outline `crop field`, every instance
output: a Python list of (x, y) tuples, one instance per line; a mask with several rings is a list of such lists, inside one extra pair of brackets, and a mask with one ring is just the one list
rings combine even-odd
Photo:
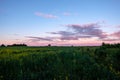
[(106, 47), (102, 46), (98, 47), (76, 47), (72, 46), (68, 47), (47, 46), (45, 47), (0, 47), (0, 80), (120, 80), (120, 48), (118, 47)]

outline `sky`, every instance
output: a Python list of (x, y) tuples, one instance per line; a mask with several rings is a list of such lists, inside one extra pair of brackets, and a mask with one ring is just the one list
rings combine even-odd
[(0, 0), (0, 44), (10, 45), (13, 44), (22, 44), (22, 43), (26, 44), (30, 46), (45, 46), (49, 44), (56, 46), (72, 46), (70, 45), (77, 46), (92, 46), (101, 45), (102, 42), (109, 43), (116, 43), (120, 42), (120, 0)]

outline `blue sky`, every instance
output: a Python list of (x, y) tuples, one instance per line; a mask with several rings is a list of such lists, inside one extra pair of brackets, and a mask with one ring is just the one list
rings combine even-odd
[[(51, 44), (56, 45), (98, 45), (102, 42), (105, 41), (103, 42), (113, 43), (120, 42), (120, 34), (119, 36), (120, 30), (120, 15), (119, 17), (120, 11), (120, 0), (0, 0), (0, 44), (4, 43), (5, 44), (21, 43), (25, 43), (29, 45), (33, 45), (35, 46)], [(101, 39), (101, 36), (105, 36), (103, 37)], [(77, 26), (77, 31), (76, 29)], [(90, 36), (88, 37), (85, 36)]]

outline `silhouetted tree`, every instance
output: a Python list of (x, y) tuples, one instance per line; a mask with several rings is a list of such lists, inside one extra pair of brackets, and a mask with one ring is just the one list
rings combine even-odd
[(102, 46), (105, 46), (105, 44), (106, 43), (102, 42)]
[(8, 47), (20, 46), (28, 46), (25, 44), (11, 44), (13, 45), (8, 45)]
[(4, 43), (3, 45), (2, 43), (1, 47), (5, 47)]
[(48, 44), (49, 48), (51, 45), (52, 44)]
[(101, 47), (104, 48), (102, 47), (107, 48), (120, 48), (120, 43), (112, 44), (107, 44), (103, 42)]

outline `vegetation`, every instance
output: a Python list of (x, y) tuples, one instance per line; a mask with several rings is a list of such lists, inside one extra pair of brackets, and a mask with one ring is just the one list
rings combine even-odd
[(22, 46), (28, 46), (25, 44), (13, 44), (12, 45), (8, 45), (6, 46), (11, 47)]
[(106, 46), (105, 42), (103, 46), (97, 47), (55, 47), (51, 46), (50, 48), (49, 46), (43, 47), (27, 47), (23, 46), (11, 47), (0, 47), (0, 80), (119, 80), (120, 78), (120, 48), (118, 47), (111, 46), (111, 47)]
[(0, 47), (5, 47), (5, 45), (3, 43)]

